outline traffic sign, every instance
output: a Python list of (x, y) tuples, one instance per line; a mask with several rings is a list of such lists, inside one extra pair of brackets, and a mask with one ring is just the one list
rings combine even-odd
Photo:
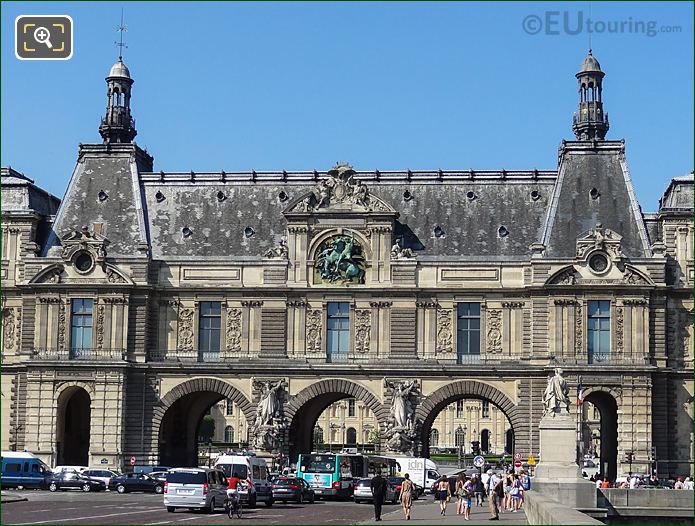
[(516, 453), (514, 456), (514, 460), (517, 461), (517, 460), (521, 460), (521, 458), (522, 458), (520, 453)]
[(478, 455), (474, 457), (473, 463), (475, 467), (481, 468), (485, 465), (485, 460), (483, 456), (479, 455)]
[(103, 465), (107, 465), (108, 463), (108, 459), (104, 458), (103, 457), (100, 461), (101, 464)]
[(136, 461), (135, 457), (133, 455), (130, 459), (130, 465), (133, 466), (135, 465)]
[(514, 462), (514, 466), (515, 468), (519, 468), (522, 467), (522, 461), (520, 460), (515, 460)]
[(536, 463), (535, 458), (532, 456), (534, 455), (530, 455), (528, 459), (527, 464), (530, 466), (534, 466)]

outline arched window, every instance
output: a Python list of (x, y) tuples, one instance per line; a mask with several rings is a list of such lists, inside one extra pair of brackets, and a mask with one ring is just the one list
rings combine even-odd
[(225, 427), (224, 436), (224, 441), (228, 443), (230, 443), (234, 442), (234, 430), (232, 426), (227, 426)]
[(455, 447), (459, 447), (465, 444), (465, 431), (461, 428), (460, 428), (456, 430), (455, 435)]
[(314, 448), (318, 448), (318, 446), (322, 446), (324, 443), (324, 433), (322, 428), (321, 427), (317, 425), (314, 429), (313, 436), (313, 440)]
[(490, 432), (488, 429), (484, 429), (481, 433), (481, 451), (486, 454), (489, 452), (490, 444)]
[(346, 434), (346, 443), (349, 445), (356, 445), (357, 443), (357, 433), (355, 428), (351, 427), (347, 429)]
[(430, 433), (430, 447), (437, 447), (439, 444), (439, 433), (437, 429), (432, 429)]

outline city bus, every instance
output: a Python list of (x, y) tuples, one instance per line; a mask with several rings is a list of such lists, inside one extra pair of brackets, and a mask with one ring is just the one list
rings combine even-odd
[(355, 483), (360, 479), (368, 476), (368, 458), (360, 454), (332, 453), (317, 453), (313, 452), (309, 454), (300, 454), (297, 463), (296, 476), (305, 480), (314, 490), (317, 497), (348, 498), (352, 496)]
[(368, 476), (373, 477), (378, 473), (385, 477), (393, 477), (400, 471), (399, 466), (395, 458), (386, 457), (377, 455), (368, 455)]

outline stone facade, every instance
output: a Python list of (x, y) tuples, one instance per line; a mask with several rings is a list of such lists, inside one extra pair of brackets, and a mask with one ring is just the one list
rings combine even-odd
[[(642, 213), (635, 198), (622, 141), (609, 141), (598, 135), (561, 144), (557, 171), (356, 171), (342, 162), (326, 172), (166, 173), (153, 170), (153, 158), (131, 141), (135, 129), (106, 119), (100, 129), (106, 143), (80, 146), (76, 168), (62, 204), (13, 169), (2, 170), (2, 265), (3, 291), (2, 448), (31, 450), (52, 464), (71, 458), (122, 468), (132, 455), (141, 463), (196, 463), (196, 424), (209, 408), (224, 399), (233, 399), (245, 431), (254, 427), (267, 381), (280, 386), (268, 405), (273, 412), (262, 428), (276, 440), (270, 449), (292, 456), (311, 448), (314, 428), (323, 410), (342, 399), (355, 398), (368, 410), (383, 450), (427, 454), (432, 429), (442, 410), (462, 399), (486, 400), (504, 414), (513, 432), (513, 452), (538, 455), (543, 389), (555, 366), (561, 365), (572, 392), (581, 384), (601, 413), (601, 455), (613, 476), (626, 470), (625, 452), (634, 452), (633, 469), (650, 470), (656, 455), (662, 475), (692, 473), (693, 430), (693, 175), (672, 179), (656, 213)], [(89, 437), (83, 451), (66, 439), (66, 421), (76, 425), (75, 414), (90, 415), (79, 435)], [(581, 121), (577, 133), (607, 132), (607, 121)], [(114, 76), (130, 74), (120, 65), (109, 74), (109, 90), (117, 83)], [(108, 115), (131, 113), (110, 108)]]

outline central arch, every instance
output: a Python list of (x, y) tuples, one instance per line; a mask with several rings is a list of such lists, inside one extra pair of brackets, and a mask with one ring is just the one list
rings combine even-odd
[(154, 409), (153, 416), (153, 431), (156, 438), (160, 465), (172, 467), (184, 467), (197, 466), (198, 428), (203, 415), (208, 408), (223, 399), (231, 399), (240, 409), (249, 423), (254, 418), (254, 409), (251, 403), (242, 392), (222, 380), (214, 378), (196, 378), (178, 385), (163, 397)]
[(290, 422), (289, 435), (289, 451), (291, 462), (295, 461), (298, 454), (311, 451), (314, 433), (314, 427), (320, 415), (328, 406), (337, 401), (346, 398), (354, 398), (362, 401), (373, 413), (379, 423), (380, 428), (384, 426), (388, 418), (389, 411), (372, 392), (360, 385), (344, 379), (327, 379), (318, 382), (300, 391), (285, 407), (285, 415)]
[(85, 388), (79, 385), (71, 385), (60, 392), (57, 401), (57, 465), (72, 465), (89, 466), (91, 412), (91, 400), (90, 395)]
[(487, 400), (498, 407), (508, 418), (514, 435), (519, 436), (519, 434), (529, 430), (530, 424), (524, 420), (518, 407), (503, 392), (488, 384), (478, 381), (465, 380), (453, 382), (438, 389), (426, 397), (416, 410), (416, 418), (422, 422), (420, 433), (420, 450), (421, 456), (429, 456), (430, 436), (432, 426), (438, 414), (447, 406), (457, 400), (464, 398)]
[(615, 481), (618, 473), (618, 395), (612, 389), (596, 388), (588, 388), (585, 392), (584, 401), (592, 404), (598, 409), (600, 416), (600, 455), (599, 474), (608, 477), (610, 481)]

